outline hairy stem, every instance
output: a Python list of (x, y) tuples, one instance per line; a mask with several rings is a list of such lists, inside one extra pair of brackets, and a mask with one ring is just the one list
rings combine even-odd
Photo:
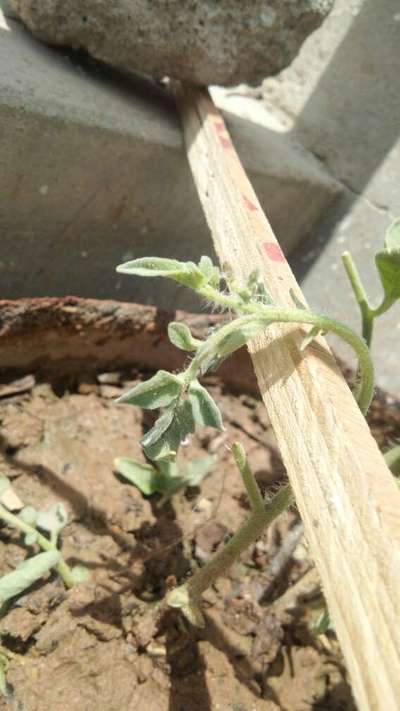
[[(13, 514), (0, 504), (0, 517), (4, 522), (26, 534), (35, 534), (38, 545), (45, 551), (57, 550), (56, 545), (41, 534), (33, 527), (23, 521), (17, 516)], [(62, 578), (67, 588), (71, 588), (75, 585), (75, 581), (71, 569), (64, 560), (61, 560), (59, 564), (55, 567), (57, 571)]]
[(257, 540), (265, 528), (281, 513), (286, 510), (293, 498), (291, 487), (287, 485), (268, 503), (264, 504), (263, 511), (254, 511), (223, 548), (212, 557), (207, 564), (197, 571), (186, 585), (194, 598), (199, 597), (214, 581), (218, 577), (228, 570), (234, 562), (251, 544)]
[(235, 442), (232, 447), (234, 458), (242, 477), (247, 493), (252, 510), (255, 513), (263, 513), (265, 510), (265, 503), (258, 485), (252, 472), (248, 464), (246, 454), (244, 448), (239, 442)]
[(310, 324), (317, 327), (322, 331), (335, 333), (352, 347), (356, 353), (359, 361), (360, 381), (355, 395), (361, 411), (366, 414), (373, 396), (374, 380), (374, 368), (367, 344), (350, 328), (344, 324), (320, 314), (297, 308), (284, 308), (273, 305), (266, 305), (258, 302), (240, 303), (236, 297), (222, 294), (214, 288), (207, 286), (199, 290), (199, 294), (216, 303), (220, 304), (234, 311), (248, 314), (247, 319), (244, 315), (223, 327), (207, 340), (203, 346), (199, 348), (196, 355), (185, 374), (189, 379), (195, 377), (200, 372), (202, 363), (213, 353), (217, 352), (218, 346), (229, 334), (242, 327), (251, 324), (252, 320), (260, 323), (260, 330), (272, 323), (287, 323)]
[(250, 516), (232, 537), (203, 567), (196, 571), (187, 583), (171, 591), (167, 597), (167, 604), (173, 607), (181, 608), (186, 617), (194, 624), (202, 627), (204, 623), (199, 607), (201, 595), (214, 581), (228, 570), (236, 560), (251, 544), (257, 540), (265, 528), (281, 513), (286, 510), (293, 500), (293, 495), (290, 485), (282, 488), (270, 502), (264, 503), (262, 510), (254, 510)]

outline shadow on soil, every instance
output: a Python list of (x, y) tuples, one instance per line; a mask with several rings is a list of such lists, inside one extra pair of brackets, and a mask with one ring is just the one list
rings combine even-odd
[[(131, 590), (136, 596), (145, 600), (149, 592), (155, 605), (153, 638), (164, 637), (166, 645), (166, 659), (170, 667), (170, 682), (169, 711), (189, 711), (196, 708), (206, 711), (211, 711), (212, 703), (207, 684), (206, 663), (201, 650), (201, 642), (206, 641), (225, 655), (239, 683), (247, 687), (256, 699), (272, 700), (281, 711), (294, 711), (283, 707), (268, 681), (272, 669), (262, 675), (254, 669), (250, 661), (229, 641), (222, 628), (205, 612), (207, 624), (205, 630), (197, 630), (189, 626), (177, 611), (164, 608), (161, 601), (165, 593), (168, 580), (182, 580), (190, 570), (190, 560), (185, 556), (182, 541), (182, 532), (175, 519), (175, 514), (171, 506), (161, 510), (153, 505), (153, 513), (157, 521), (153, 524), (143, 524), (135, 533), (135, 541), (107, 521), (104, 511), (92, 506), (81, 492), (58, 477), (56, 473), (44, 465), (27, 464), (18, 460), (17, 455), (18, 450), (10, 446), (5, 438), (0, 436), (0, 449), (5, 460), (29, 475), (40, 478), (56, 494), (69, 502), (80, 523), (96, 535), (110, 535), (122, 550), (129, 553), (129, 564), (124, 566), (104, 554), (102, 564), (91, 564), (78, 558), (67, 560), (72, 564), (83, 563), (89, 567), (102, 567), (112, 572), (110, 578), (123, 579), (118, 590), (104, 588), (106, 594), (103, 598), (72, 612), (75, 617), (90, 614), (94, 619), (122, 628), (121, 595)], [(326, 701), (320, 701), (313, 707), (315, 711), (356, 711), (349, 697), (349, 691), (345, 684), (340, 684), (330, 691)], [(132, 572), (131, 564), (138, 560), (144, 561), (145, 571), (140, 577)], [(148, 543), (158, 541), (159, 549), (150, 551)]]

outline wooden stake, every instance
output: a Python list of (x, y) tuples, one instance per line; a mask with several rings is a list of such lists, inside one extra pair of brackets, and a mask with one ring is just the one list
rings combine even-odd
[[(306, 533), (350, 674), (354, 693), (360, 710), (398, 711), (400, 707), (400, 492), (346, 383), (340, 373), (324, 339), (318, 338), (304, 353), (298, 350), (306, 332), (298, 326), (272, 325), (249, 348), (261, 393), (275, 432), (305, 527)], [(178, 103), (183, 123), (188, 158), (221, 265), (227, 264), (243, 285), (254, 268), (258, 270), (275, 303), (293, 307), (292, 293), (305, 304), (304, 298), (240, 162), (224, 122), (206, 90), (184, 87), (178, 91)]]

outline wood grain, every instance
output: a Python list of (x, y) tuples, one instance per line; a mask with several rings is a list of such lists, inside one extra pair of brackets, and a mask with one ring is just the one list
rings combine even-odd
[[(298, 505), (351, 678), (353, 691), (360, 710), (399, 711), (400, 701), (400, 493), (382, 457), (365, 421), (324, 340), (320, 337), (305, 353), (298, 350), (305, 331), (298, 326), (274, 324), (249, 347), (262, 396), (272, 422)], [(181, 86), (177, 99), (182, 119), (189, 162), (221, 264), (227, 264), (243, 284), (254, 269), (258, 269), (274, 302), (293, 307), (290, 289), (305, 304), (304, 298), (240, 162), (223, 120), (206, 90)]]

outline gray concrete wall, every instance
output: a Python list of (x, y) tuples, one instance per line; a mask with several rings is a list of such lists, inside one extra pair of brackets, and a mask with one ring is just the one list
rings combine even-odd
[[(295, 62), (277, 78), (265, 80), (260, 92), (265, 106), (281, 120), (290, 135), (321, 159), (343, 187), (342, 197), (326, 214), (325, 218), (311, 236), (297, 251), (294, 265), (308, 300), (317, 308), (359, 327), (358, 312), (340, 260), (341, 252), (350, 249), (363, 275), (372, 300), (376, 303), (381, 299), (381, 288), (372, 257), (382, 244), (385, 229), (393, 218), (400, 215), (400, 3), (396, 0), (336, 0), (334, 9), (322, 27), (307, 40)], [(400, 395), (400, 304), (378, 322), (373, 347), (378, 373), (378, 383)]]
[[(125, 279), (114, 274), (114, 265), (127, 258), (152, 254), (192, 260), (212, 250), (208, 230), (194, 189), (183, 148), (179, 122), (171, 102), (160, 91), (138, 80), (128, 79), (76, 57), (38, 44), (19, 24), (0, 13), (0, 295), (6, 297), (71, 294), (136, 300), (168, 306), (198, 307), (183, 290), (157, 282)], [(381, 245), (385, 228), (400, 211), (400, 8), (398, 0), (336, 0), (334, 11), (319, 30), (309, 37), (295, 62), (277, 78), (265, 80), (256, 99), (220, 92), (217, 101), (222, 105), (235, 142), (262, 203), (287, 253), (299, 244), (292, 261), (311, 305), (359, 327), (359, 315), (340, 263), (340, 252), (349, 247), (360, 265), (372, 299), (380, 300), (380, 287), (373, 262), (373, 254)], [(400, 393), (399, 345), (400, 341), (399, 306), (379, 322), (374, 343), (379, 383)]]
[[(173, 104), (161, 89), (140, 80), (129, 79), (81, 58), (42, 45), (31, 37), (19, 23), (8, 17), (7, 11), (0, 24), (0, 295), (10, 297), (75, 294), (83, 296), (128, 299), (172, 307), (176, 302), (187, 308), (198, 308), (185, 291), (153, 280), (134, 280), (115, 274), (115, 265), (126, 259), (147, 255), (169, 256), (184, 259), (197, 259), (204, 253), (213, 253), (209, 233), (188, 168), (179, 121)], [(286, 136), (260, 122), (245, 120), (230, 113), (227, 118), (233, 137), (260, 198), (288, 251), (307, 233), (338, 194), (339, 186), (313, 156)], [(302, 211), (287, 210), (292, 204), (303, 205)]]

